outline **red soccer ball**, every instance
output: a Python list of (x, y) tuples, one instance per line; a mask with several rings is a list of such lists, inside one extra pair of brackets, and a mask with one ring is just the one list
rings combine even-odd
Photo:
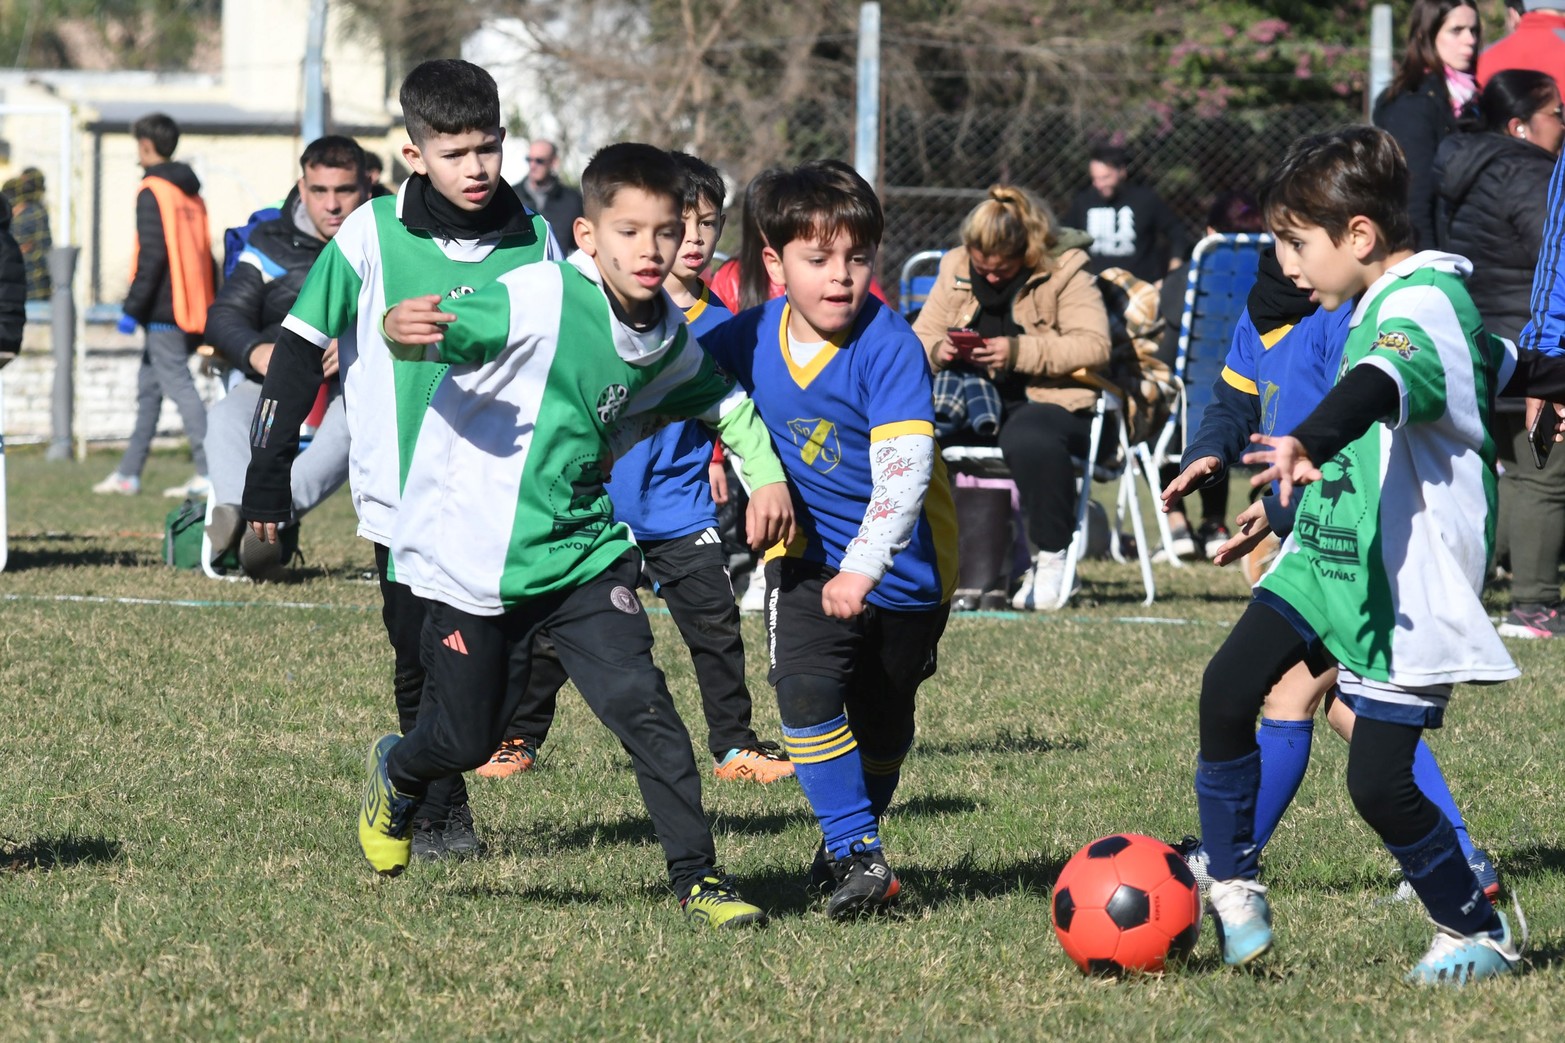
[(1068, 956), (1087, 974), (1115, 974), (1127, 971), (1161, 972), (1168, 961), (1181, 958), (1192, 950), (1200, 933), (1201, 909), (1198, 885), (1183, 858), (1165, 843), (1137, 834), (1118, 834), (1097, 839), (1078, 851), (1062, 869), (1053, 893), (1052, 912), (1057, 935)]

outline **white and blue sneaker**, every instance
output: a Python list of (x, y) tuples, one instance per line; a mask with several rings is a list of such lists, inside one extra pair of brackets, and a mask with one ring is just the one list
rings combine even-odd
[(1266, 897), (1267, 888), (1253, 880), (1235, 879), (1224, 881), (1213, 881), (1210, 887), (1208, 909), (1213, 919), (1224, 963), (1233, 966), (1244, 966), (1259, 958), (1271, 948), (1273, 940), (1270, 907)]
[(1500, 930), (1472, 935), (1462, 935), (1438, 924), (1434, 939), (1428, 951), (1406, 976), (1407, 981), (1418, 984), (1460, 986), (1476, 981), (1513, 972), (1521, 963), (1521, 949), (1525, 947), (1527, 932), (1525, 919), (1518, 904), (1515, 908), (1522, 938), (1519, 946), (1513, 937), (1509, 921), (1504, 913), (1497, 912), (1501, 925)]

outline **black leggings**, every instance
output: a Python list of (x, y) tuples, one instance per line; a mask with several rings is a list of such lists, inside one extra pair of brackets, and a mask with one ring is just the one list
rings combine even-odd
[(1091, 417), (1090, 412), (1072, 412), (1057, 405), (1027, 401), (1009, 404), (997, 439), (1016, 486), (1026, 522), (1028, 539), (1042, 552), (1059, 552), (1069, 545), (1076, 523), (1077, 488), (1072, 457), (1085, 458), (1089, 448)]
[[(1280, 612), (1265, 603), (1251, 602), (1205, 671), (1200, 700), (1200, 755), (1208, 762), (1229, 762), (1256, 751), (1255, 727), (1264, 699), (1285, 671), (1303, 660), (1316, 677), (1332, 664), (1322, 648), (1309, 646)], [(1440, 823), (1441, 811), (1418, 789), (1411, 769), (1422, 728), (1358, 717), (1350, 745), (1347, 786), (1357, 811), (1387, 845), (1409, 846), (1429, 835)]]

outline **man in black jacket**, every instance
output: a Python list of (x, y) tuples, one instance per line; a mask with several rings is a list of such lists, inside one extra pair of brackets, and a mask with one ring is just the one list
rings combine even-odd
[(0, 195), (0, 368), (15, 359), (20, 350), (25, 319), (25, 304), (27, 291), (26, 272), (21, 250), (9, 231), (11, 220), (11, 203), (4, 195)]
[[(301, 176), (282, 207), (282, 217), (256, 225), (234, 271), (217, 296), (208, 316), (207, 339), (230, 368), (227, 395), (213, 406), (208, 416), (207, 446), (214, 505), (208, 533), (215, 557), (239, 545), (239, 560), (246, 573), (259, 578), (273, 578), (280, 564), (279, 544), (259, 541), (241, 524), (238, 511), (251, 454), (250, 427), (276, 337), (318, 255), (348, 215), (369, 197), (362, 149), (350, 138), (332, 135), (311, 142), (301, 157)], [(324, 358), (328, 405), (308, 449), (297, 459), (291, 474), (293, 508), (296, 520), (334, 492), (348, 478), (348, 443), (334, 346)]]
[(1124, 268), (1143, 281), (1155, 283), (1183, 263), (1188, 236), (1180, 220), (1151, 188), (1127, 181), (1128, 156), (1123, 148), (1101, 144), (1090, 152), (1089, 173), (1092, 184), (1076, 193), (1063, 224), (1085, 231), (1094, 238), (1089, 250), (1091, 271), (1097, 273), (1109, 267)]
[(559, 159), (557, 148), (553, 142), (541, 139), (530, 142), (528, 152), (528, 175), (513, 186), (530, 209), (544, 217), (561, 247), (567, 255), (575, 248), (574, 233), (574, 220), (583, 215), (582, 197), (579, 191), (561, 182), (557, 174)]

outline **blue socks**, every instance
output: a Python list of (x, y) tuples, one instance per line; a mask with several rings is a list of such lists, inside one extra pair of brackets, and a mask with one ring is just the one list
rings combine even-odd
[[(802, 728), (782, 727), (784, 748), (794, 766), (797, 779), (820, 823), (828, 854), (835, 859), (846, 857), (853, 850), (870, 850), (880, 847), (876, 818), (866, 784), (863, 763), (845, 714), (820, 724)], [(884, 798), (888, 804), (897, 779), (892, 776)]]
[(1275, 720), (1262, 717), (1256, 736), (1261, 758), (1260, 786), (1256, 797), (1254, 835), (1256, 849), (1264, 849), (1298, 790), (1306, 773), (1310, 756), (1314, 726), (1314, 719), (1294, 721)]
[(1259, 847), (1255, 842), (1256, 801), (1261, 777), (1261, 752), (1257, 750), (1236, 760), (1211, 763), (1198, 756), (1195, 789), (1197, 795), (1203, 848), (1209, 859), (1209, 873), (1214, 880), (1255, 879), (1258, 874)]
[(1464, 935), (1500, 930), (1501, 926), (1498, 916), (1479, 885), (1457, 841), (1454, 827), (1443, 817), (1436, 828), (1422, 839), (1404, 847), (1385, 845), (1401, 866), (1405, 876), (1436, 923)]
[(1461, 812), (1458, 808), (1432, 752), (1421, 738), (1415, 750), (1413, 765), (1414, 781), (1420, 791), (1435, 805), (1454, 828), (1456, 841), (1465, 859), (1470, 861), (1476, 853)]
[(872, 815), (878, 820), (888, 809), (900, 780), (900, 770), (910, 747), (906, 747), (895, 755), (881, 759), (872, 758), (860, 751), (865, 785)]

